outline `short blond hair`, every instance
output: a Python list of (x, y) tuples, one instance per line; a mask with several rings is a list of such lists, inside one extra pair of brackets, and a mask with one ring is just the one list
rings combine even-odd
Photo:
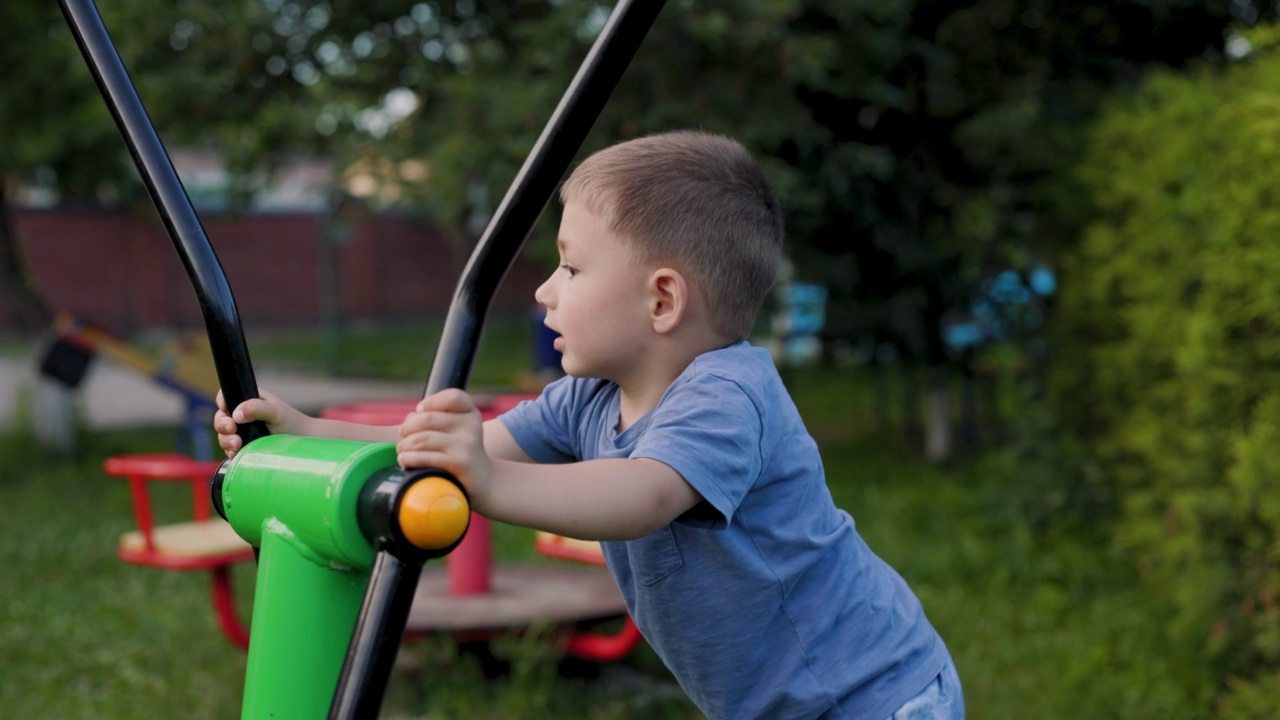
[(713, 330), (737, 341), (749, 336), (757, 313), (774, 282), (781, 261), (785, 234), (781, 209), (772, 188), (757, 162), (739, 143), (727, 137), (696, 131), (676, 131), (624, 141), (593, 154), (579, 165), (560, 189), (561, 202), (582, 202), (636, 251), (640, 262), (647, 264), (669, 264), (686, 275), (708, 304)]

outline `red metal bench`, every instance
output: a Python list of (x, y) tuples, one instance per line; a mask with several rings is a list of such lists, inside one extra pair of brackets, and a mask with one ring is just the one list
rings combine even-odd
[[(628, 613), (624, 615), (623, 625), (616, 634), (605, 634), (586, 632), (577, 632), (571, 635), (566, 646), (567, 652), (578, 657), (597, 662), (611, 662), (619, 660), (632, 651), (644, 638)], [(542, 531), (535, 533), (535, 551), (547, 557), (602, 566), (606, 563), (599, 542), (579, 540)]]
[[(220, 463), (216, 461), (199, 461), (182, 454), (142, 454), (111, 457), (104, 462), (104, 470), (109, 475), (126, 479), (129, 484), (137, 528), (121, 536), (117, 549), (118, 556), (128, 563), (173, 570), (209, 570), (212, 577), (212, 597), (220, 630), (235, 645), (247, 650), (250, 633), (236, 610), (230, 569), (234, 564), (254, 560), (253, 550), (223, 519), (211, 516), (209, 483)], [(192, 494), (192, 521), (156, 525), (151, 502), (149, 484), (154, 481), (190, 483)]]

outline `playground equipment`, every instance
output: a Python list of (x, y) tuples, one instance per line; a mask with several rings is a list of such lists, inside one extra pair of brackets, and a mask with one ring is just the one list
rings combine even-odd
[(209, 427), (215, 407), (214, 399), (219, 387), (207, 337), (198, 333), (184, 333), (174, 336), (154, 351), (147, 350), (119, 336), (103, 326), (70, 313), (57, 314), (53, 325), (54, 339), (41, 358), (41, 372), (73, 389), (79, 386), (91, 362), (98, 357), (138, 373), (180, 396), (185, 406), (181, 443), (189, 454), (200, 460), (213, 458)]
[[(565, 653), (594, 662), (614, 662), (628, 655), (643, 639), (638, 629), (627, 614), (621, 595), (608, 573), (558, 567), (492, 563), (489, 519), (473, 512), (467, 535), (444, 560), (445, 573), (424, 573), (407, 626), (408, 633), (450, 632), (467, 641), (485, 641), (494, 632), (527, 627), (534, 623), (575, 623), (622, 617), (622, 627), (614, 634), (577, 630), (568, 635), (564, 647)], [(345, 404), (321, 410), (321, 417), (375, 425), (396, 425), (417, 405), (416, 398)], [(602, 568), (606, 564), (599, 544), (538, 531), (535, 535), (534, 550), (547, 557)], [(500, 395), (476, 399), (485, 420), (499, 416), (531, 395)]]
[[(217, 472), (212, 483), (212, 504), (248, 542), (260, 551), (243, 711), (245, 717), (316, 717), (327, 707), (330, 718), (373, 718), (378, 713), (425, 561), (452, 551), (464, 535), (471, 515), (465, 494), (455, 479), (437, 470), (404, 471), (395, 466), (394, 445), (270, 435), (260, 422), (239, 428), (246, 446)], [(664, 3), (660, 1), (620, 0), (480, 240), (457, 286), (425, 392), (466, 387), (486, 312), (499, 285), (590, 128)], [(61, 8), (190, 278), (202, 311), (221, 388), (231, 407), (259, 393), (230, 287), (205, 232), (124, 67), (92, 0), (60, 0)]]
[[(202, 461), (174, 453), (109, 457), (104, 464), (105, 473), (128, 480), (138, 529), (125, 533), (120, 539), (117, 552), (122, 560), (134, 564), (165, 569), (193, 571), (206, 570), (211, 573), (213, 602), (219, 628), (232, 643), (244, 649), (249, 647), (249, 632), (236, 610), (231, 573), (233, 565), (254, 559), (254, 549), (232, 530), (231, 526), (220, 518), (211, 517), (209, 482), (221, 463), (217, 461)], [(149, 491), (151, 482), (179, 482), (189, 484), (192, 492), (192, 520), (156, 526)]]
[[(231, 568), (254, 559), (254, 550), (223, 519), (211, 517), (209, 483), (220, 463), (212, 459), (209, 423), (215, 409), (214, 398), (218, 388), (207, 339), (203, 334), (180, 334), (153, 351), (146, 350), (103, 327), (69, 313), (59, 313), (53, 325), (54, 339), (41, 360), (41, 371), (72, 389), (79, 386), (91, 362), (98, 357), (136, 372), (178, 394), (185, 403), (183, 430), (179, 437), (183, 452), (109, 457), (104, 463), (105, 474), (127, 480), (137, 528), (120, 536), (116, 552), (123, 561), (140, 566), (181, 571), (209, 571), (213, 606), (218, 627), (231, 643), (245, 650), (249, 645), (249, 632), (237, 609)], [(157, 524), (151, 500), (151, 485), (158, 482), (189, 484), (192, 495), (190, 520)]]
[[(127, 480), (137, 528), (120, 536), (116, 552), (123, 561), (140, 566), (181, 571), (209, 571), (213, 605), (219, 630), (237, 647), (248, 649), (249, 633), (237, 610), (231, 568), (254, 559), (254, 550), (222, 519), (211, 516), (209, 483), (220, 463), (213, 460), (209, 426), (218, 385), (207, 338), (204, 334), (180, 334), (153, 351), (146, 350), (103, 327), (69, 313), (59, 313), (53, 325), (55, 339), (42, 358), (41, 371), (71, 388), (77, 388), (94, 358), (99, 357), (143, 375), (181, 396), (185, 403), (184, 420), (179, 452), (108, 457), (103, 466), (107, 475)], [(157, 524), (151, 500), (151, 486), (156, 482), (189, 484), (192, 495), (190, 520)]]

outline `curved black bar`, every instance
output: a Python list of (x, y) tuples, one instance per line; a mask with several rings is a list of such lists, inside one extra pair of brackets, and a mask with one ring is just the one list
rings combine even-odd
[[(92, 0), (59, 0), (63, 13), (110, 111), (116, 122), (143, 181), (191, 281), (201, 308), (219, 382), (229, 407), (234, 407), (244, 400), (259, 395), (236, 305), (224, 272), (166, 151), (146, 111)], [(238, 428), (245, 443), (269, 433), (263, 423), (255, 422)]]
[[(469, 260), (455, 292), (425, 391), (427, 395), (446, 388), (466, 388), (485, 317), (499, 286), (599, 114), (663, 6), (665, 0), (620, 0), (539, 138)], [(410, 571), (384, 547), (378, 553), (331, 706), (329, 720), (354, 720), (377, 716), (389, 680), (392, 663), (406, 625), (412, 597), (421, 568)]]
[(328, 715), (331, 720), (350, 718), (376, 718), (380, 713), (386, 683), (389, 678), (425, 560), (448, 554), (461, 540), (447, 548), (425, 552), (405, 538), (397, 520), (401, 501), (405, 493), (414, 483), (428, 476), (440, 476), (461, 487), (453, 477), (444, 472), (425, 470), (405, 471), (395, 467), (375, 474), (362, 488), (358, 502), (357, 519), (362, 533), (379, 547), (371, 573), (379, 582), (370, 582), (353, 630), (353, 636), (370, 638), (370, 644), (351, 643)]
[(663, 6), (665, 0), (620, 0), (522, 167), (473, 252), (456, 289), (423, 396), (448, 388), (466, 388), (486, 315), (499, 286), (599, 114)]
[(423, 565), (421, 561), (405, 561), (383, 547), (376, 555), (371, 575), (380, 582), (370, 582), (353, 632), (356, 637), (367, 638), (367, 644), (352, 643), (349, 647), (328, 716), (331, 720), (348, 719), (355, 720), (378, 717), (387, 685), (417, 588)]

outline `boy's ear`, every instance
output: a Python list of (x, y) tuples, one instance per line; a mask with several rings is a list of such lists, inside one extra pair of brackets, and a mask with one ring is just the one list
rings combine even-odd
[(654, 331), (663, 334), (671, 332), (683, 321), (685, 313), (689, 310), (690, 292), (689, 287), (682, 274), (676, 270), (668, 267), (657, 269), (651, 274), (648, 281), (650, 318)]

